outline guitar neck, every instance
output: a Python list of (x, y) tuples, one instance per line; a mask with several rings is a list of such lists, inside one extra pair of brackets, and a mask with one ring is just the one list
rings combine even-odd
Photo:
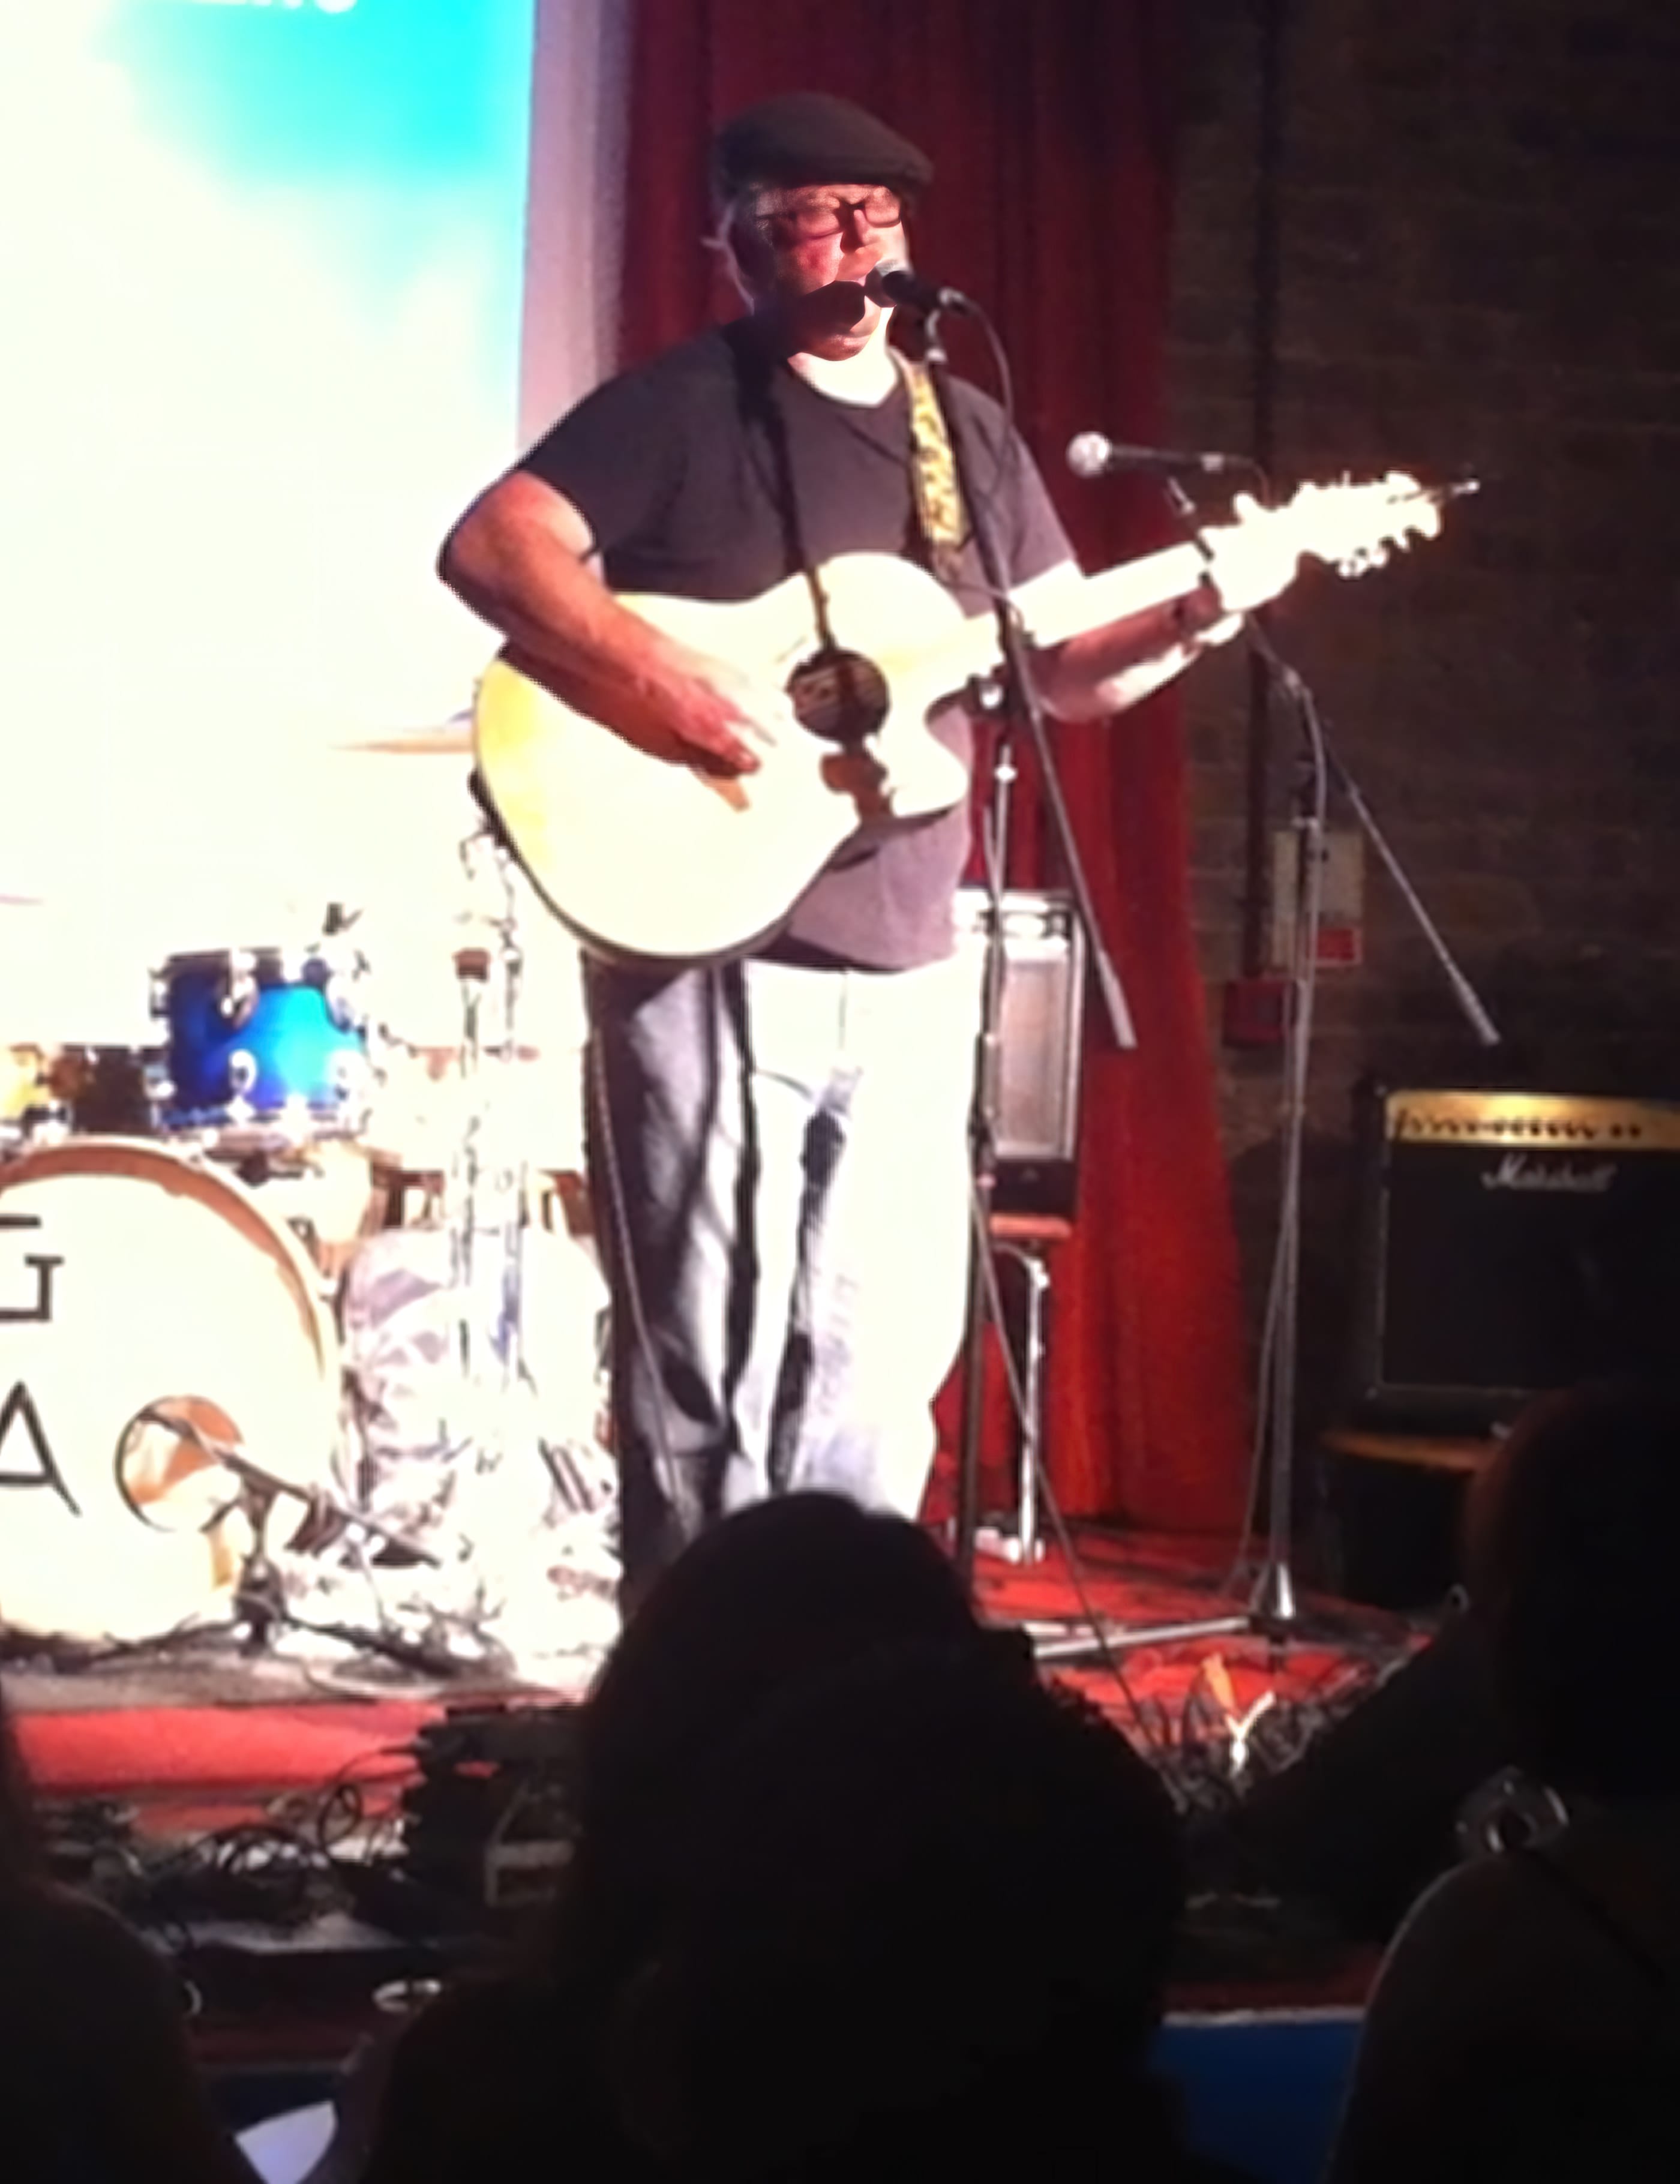
[[(1015, 597), (1024, 632), (1031, 644), (1042, 648), (1156, 611), (1193, 593), (1210, 573), (1210, 559), (1238, 532), (1263, 526), (1279, 551), (1278, 571), (1307, 555), (1351, 576), (1380, 565), (1390, 549), (1414, 538), (1438, 535), (1443, 494), (1421, 488), (1408, 474), (1392, 472), (1367, 484), (1303, 485), (1285, 506), (1242, 512), (1238, 524), (1215, 526), (1206, 540), (1184, 540), (1093, 576), (1082, 577), (1071, 566), (1020, 586)], [(934, 641), (924, 660), (923, 684), (957, 693), (971, 677), (992, 674), (999, 662), (994, 616), (983, 611)]]
[[(1444, 493), (1425, 489), (1409, 474), (1395, 471), (1366, 484), (1304, 485), (1282, 507), (1249, 510), (1237, 526), (1216, 526), (1209, 536), (1214, 546), (1237, 530), (1263, 526), (1288, 553), (1324, 561), (1349, 576), (1380, 565), (1391, 549), (1414, 538), (1438, 535)], [(1210, 573), (1210, 547), (1201, 540), (1187, 540), (1054, 592), (1043, 602), (1030, 601), (1030, 633), (1039, 644), (1054, 644), (1100, 626), (1156, 610), (1192, 593)]]

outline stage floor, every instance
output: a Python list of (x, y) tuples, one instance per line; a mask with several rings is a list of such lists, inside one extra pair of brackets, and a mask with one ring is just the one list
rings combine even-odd
[[(143, 1829), (220, 1824), (227, 1811), (324, 1785), (348, 1769), (400, 1780), (407, 1744), (449, 1705), (572, 1700), (582, 1696), (601, 1655), (581, 1651), (542, 1685), (424, 1677), (384, 1661), (347, 1652), (309, 1658), (242, 1654), (230, 1638), (214, 1638), (186, 1652), (134, 1652), (85, 1667), (52, 1666), (19, 1650), (0, 1669), (32, 1779), (47, 1799), (116, 1798), (132, 1807)], [(1243, 1614), (1246, 1591), (1228, 1585), (1229, 1545), (1079, 1527), (1074, 1564), (1055, 1548), (1026, 1567), (984, 1553), (976, 1563), (976, 1599), (988, 1620), (1028, 1626), (1047, 1657), (1047, 1671), (1086, 1693), (1153, 1755), (1161, 1758), (1253, 1715), (1253, 1737), (1344, 1710), (1420, 1642), (1417, 1623), (1377, 1610), (1308, 1597), (1299, 1630), (1282, 1645), (1247, 1632), (1161, 1638), (1161, 1630)], [(1090, 1638), (1093, 1623), (1110, 1635), (1112, 1658), (1065, 1659), (1066, 1647)]]

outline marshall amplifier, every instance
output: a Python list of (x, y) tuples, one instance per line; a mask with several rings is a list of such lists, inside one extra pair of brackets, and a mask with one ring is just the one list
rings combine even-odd
[(1361, 1217), (1354, 1345), (1356, 1405), (1367, 1418), (1482, 1428), (1512, 1416), (1535, 1393), (1605, 1373), (1672, 1369), (1680, 1359), (1680, 1102), (1587, 1096), (1412, 1089), (1370, 1094), (1362, 1112)]
[[(1071, 899), (1065, 892), (1010, 889), (1003, 896), (1004, 967), (1001, 1006), (994, 1206), (999, 1212), (1071, 1218), (1074, 1210), (1084, 984), (1084, 941)], [(989, 906), (985, 889), (965, 887), (957, 896), (957, 922), (960, 940), (978, 956)]]

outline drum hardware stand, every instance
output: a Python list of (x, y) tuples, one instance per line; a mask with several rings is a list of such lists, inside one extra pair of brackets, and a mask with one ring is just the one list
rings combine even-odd
[(461, 1497), (450, 1521), (471, 1596), (465, 1617), (476, 1624), (490, 1613), (488, 1583), (498, 1567), (474, 1532), (471, 1480), (492, 1480), (514, 1456), (518, 1445), (513, 1398), (527, 1379), (524, 1346), (524, 1247), (529, 1168), (504, 1088), (496, 1079), (515, 1066), (524, 957), (519, 934), (512, 848), (493, 824), (486, 823), (459, 844), (459, 860), (470, 879), (479, 879), (481, 854), (490, 854), (503, 900), (494, 916), (475, 915), (470, 922), (488, 932), (457, 947), (453, 959), (462, 1003), (458, 1071), (464, 1109), (443, 1181), (443, 1225), (448, 1252), (448, 1328), (453, 1393), (442, 1393), (434, 1451), (454, 1476), (448, 1493)]
[[(467, 887), (452, 939), (459, 1011), (452, 1067), (441, 1200), (430, 1241), (442, 1259), (428, 1279), (429, 1357), (442, 1368), (419, 1389), (420, 1409), (402, 1448), (386, 1452), (353, 1399), (349, 1435), (360, 1443), (364, 1475), (359, 1499), (379, 1505), (387, 1485), (403, 1489), (408, 1504), (395, 1510), (441, 1550), (426, 1559), (446, 1574), (442, 1585), (404, 1580), (376, 1612), (406, 1630), (411, 1615), (444, 1622), (514, 1665), (498, 1633), (533, 1606), (523, 1580), (542, 1574), (533, 1534), (546, 1521), (559, 1481), (527, 1352), (527, 1315), (533, 1301), (527, 1234), (531, 1160), (516, 1078), (526, 969), (513, 848), (489, 815), (454, 845)], [(365, 1572), (377, 1591), (381, 1570)]]
[[(524, 1372), (522, 1239), (528, 1178), (523, 1150), (506, 1145), (507, 1119), (501, 1115), (484, 1064), (489, 1056), (509, 1070), (515, 1061), (518, 1011), (523, 965), (509, 844), (487, 827), (461, 844), (462, 860), (470, 872), (474, 847), (487, 843), (494, 857), (504, 906), (493, 924), (500, 1021), (496, 1044), (485, 1045), (484, 1006), (490, 987), (493, 951), (483, 946), (463, 946), (453, 957), (464, 1008), (460, 1073), (470, 1096), (459, 1146), (450, 1178), (455, 1200), (451, 1216), (453, 1274), (461, 1305), (457, 1326), (459, 1367), (467, 1385), (482, 1389), (487, 1367), (496, 1375), (496, 1395), (503, 1400)], [(475, 1308), (481, 1276), (480, 1239), (488, 1236), (498, 1244), (496, 1295), (487, 1359), (482, 1355), (485, 1333)], [(498, 1460), (506, 1419), (498, 1418), (495, 1447), (483, 1452)]]
[[(1236, 1633), (1260, 1637), (1279, 1650), (1300, 1633), (1303, 1624), (1292, 1564), (1303, 1170), (1328, 808), (1332, 784), (1355, 816), (1438, 961), (1471, 1033), (1483, 1047), (1499, 1045), (1500, 1034), (1381, 829), (1359, 786), (1335, 750), (1310, 686), (1275, 646), (1262, 616), (1251, 611), (1243, 617), (1248, 640), (1293, 705), (1305, 740), (1299, 762), (1291, 958), (1288, 985), (1278, 1227), (1261, 1349), (1254, 1467), (1237, 1561), (1226, 1582), (1234, 1591), (1242, 1578), (1266, 1474), (1266, 1551), (1252, 1573), (1247, 1611), (1146, 1630), (1112, 1628), (1049, 1641), (1037, 1649), (1040, 1659), (1070, 1662), (1126, 1647)], [(1181, 484), (1170, 476), (1162, 481), (1171, 505), (1210, 568), (1212, 560), (1193, 503)]]

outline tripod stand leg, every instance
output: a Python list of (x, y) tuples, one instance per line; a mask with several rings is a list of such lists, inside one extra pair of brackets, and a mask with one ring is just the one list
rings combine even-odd
[(1289, 1562), (1269, 1557), (1256, 1580), (1251, 1599), (1251, 1614), (1256, 1629), (1262, 1632), (1286, 1630), (1299, 1621), (1299, 1613)]
[(1016, 1254), (1026, 1284), (1023, 1343), (1025, 1414), (1021, 1421), (1017, 1535), (1019, 1556), (1023, 1564), (1037, 1559), (1043, 1550), (1038, 1531), (1038, 1491), (1043, 1452), (1045, 1325), (1050, 1276), (1040, 1249), (1029, 1245)]
[[(993, 1234), (990, 1244), (994, 1258), (1009, 1258), (1019, 1268), (1024, 1287), (1017, 1372), (1010, 1376), (1019, 1404), (1016, 1422), (1017, 1502), (1012, 1530), (1004, 1518), (981, 1531), (980, 1542), (988, 1552), (1023, 1565), (1039, 1560), (1044, 1550), (1039, 1525), (1043, 1439), (1047, 1309), (1051, 1279), (1040, 1241), (1031, 1238), (1016, 1241)], [(1007, 1314), (999, 1310), (996, 1332), (1000, 1343), (1013, 1346)]]

